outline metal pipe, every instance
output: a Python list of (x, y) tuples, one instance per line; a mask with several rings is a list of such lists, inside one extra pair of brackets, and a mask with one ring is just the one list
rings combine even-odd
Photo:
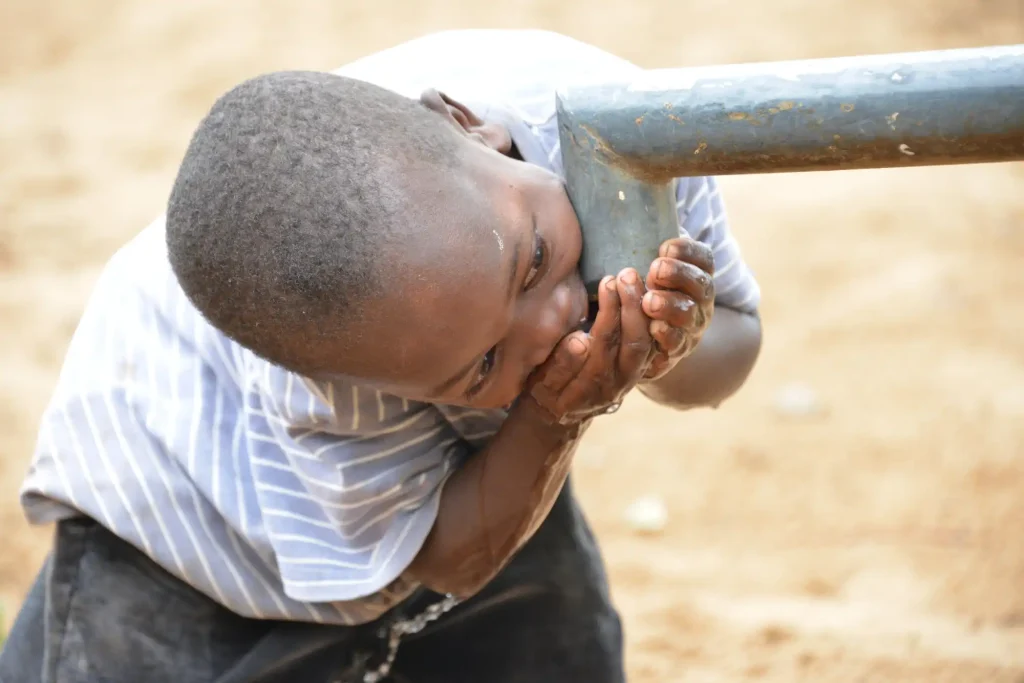
[(593, 137), (594, 143), (644, 176), (677, 176), (887, 167), (892, 166), (1005, 161), (1024, 157), (1024, 45), (845, 58), (646, 71), (627, 83), (562, 88), (557, 95), (559, 113), (572, 135)]
[(880, 168), (1024, 160), (1024, 45), (999, 47), (645, 71), (629, 82), (565, 86), (556, 93), (556, 104), (568, 191), (584, 230), (583, 274), (591, 289), (602, 276), (631, 264), (643, 271), (656, 256), (657, 246), (677, 231), (672, 179), (685, 176)]

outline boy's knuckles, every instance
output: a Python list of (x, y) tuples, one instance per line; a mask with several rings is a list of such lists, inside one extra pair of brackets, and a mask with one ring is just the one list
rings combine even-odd
[(570, 374), (567, 371), (566, 373), (556, 374), (553, 373), (544, 378), (540, 385), (541, 390), (550, 394), (555, 394), (560, 391), (571, 378)]
[(550, 390), (555, 393), (560, 393), (571, 383), (578, 373), (579, 372), (570, 370), (562, 374), (555, 378), (547, 385)]
[(621, 339), (621, 329), (617, 324), (616, 326), (608, 330), (601, 336), (600, 340), (606, 351), (607, 350), (614, 350), (620, 345)]
[(566, 372), (573, 376), (577, 374), (590, 363), (590, 358), (592, 354), (588, 353), (586, 357), (573, 356), (566, 359), (564, 363), (559, 366)]
[(609, 391), (608, 387), (614, 376), (610, 372), (599, 375), (588, 374), (579, 378), (579, 391), (577, 395), (578, 409), (585, 409), (590, 407), (595, 403), (600, 403), (604, 395)]
[(664, 351), (672, 353), (683, 344), (685, 335), (682, 329), (673, 327), (668, 327), (663, 329), (659, 329), (655, 334), (656, 339), (660, 348)]
[(655, 263), (653, 267), (656, 271), (655, 279), (657, 284), (666, 289), (680, 291), (701, 299), (713, 298), (714, 290), (714, 281), (710, 273), (694, 264), (678, 261), (665, 260)]
[(713, 274), (715, 270), (715, 266), (713, 249), (708, 245), (701, 243), (694, 243), (698, 245), (697, 249), (700, 257), (698, 259), (703, 270), (711, 274)]
[(679, 279), (685, 279), (696, 284), (701, 289), (705, 288), (706, 282), (710, 280), (710, 275), (697, 265), (686, 262), (679, 262), (677, 271)]
[(683, 296), (670, 297), (671, 304), (667, 308), (662, 320), (672, 327), (687, 327), (692, 326), (697, 319), (696, 317), (697, 313), (700, 309), (693, 300)]
[(704, 270), (712, 270), (714, 265), (713, 252), (710, 246), (698, 241), (694, 240), (687, 244), (688, 260)]
[(631, 357), (638, 356), (643, 357), (648, 353), (651, 347), (651, 342), (650, 338), (645, 336), (643, 339), (629, 339), (624, 341), (621, 346), (625, 354)]
[(605, 367), (600, 372), (594, 373), (590, 373), (581, 377), (581, 386), (584, 390), (584, 393), (591, 396), (599, 396), (605, 389), (606, 385), (614, 381), (615, 374), (613, 368), (609, 367)]
[(573, 355), (567, 349), (559, 348), (552, 357), (547, 372), (548, 375), (558, 375), (567, 372), (571, 367), (573, 363)]
[(698, 330), (703, 330), (707, 325), (709, 318), (707, 311), (703, 307), (695, 306), (692, 311), (691, 318), (693, 322), (692, 327)]
[(669, 257), (694, 263), (701, 265), (713, 265), (713, 252), (710, 246), (691, 237), (687, 236), (670, 242), (665, 253)]
[(545, 407), (548, 407), (554, 403), (557, 398), (557, 394), (548, 386), (544, 384), (537, 384), (530, 389), (530, 394), (537, 403)]
[(631, 286), (627, 286), (622, 296), (622, 307), (630, 307), (635, 306), (635, 302), (640, 299), (642, 295), (642, 291), (640, 285), (635, 285)]

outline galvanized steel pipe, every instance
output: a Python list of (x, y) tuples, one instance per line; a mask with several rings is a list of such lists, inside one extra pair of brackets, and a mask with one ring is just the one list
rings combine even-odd
[(631, 265), (643, 271), (656, 255), (658, 245), (676, 231), (672, 178), (686, 176), (861, 169), (1024, 160), (1024, 45), (1013, 46), (645, 71), (629, 82), (567, 85), (557, 92), (557, 110), (568, 191), (584, 230), (583, 276), (592, 289), (601, 276)]

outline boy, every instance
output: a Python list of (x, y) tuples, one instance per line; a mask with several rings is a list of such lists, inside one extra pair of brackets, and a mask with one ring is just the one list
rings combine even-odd
[(719, 404), (743, 383), (759, 351), (758, 289), (729, 233), (714, 179), (679, 181), (681, 239), (668, 241), (647, 274), (627, 270), (604, 279), (592, 328), (580, 330), (588, 306), (578, 272), (581, 232), (561, 182), (553, 88), (561, 82), (628, 77), (637, 67), (569, 38), (537, 31), (461, 31), (432, 35), (353, 63), (336, 74), (285, 72), (253, 78), (222, 97), (199, 126), (182, 162), (166, 213), (109, 261), (73, 338), (21, 499), (32, 523), (57, 522), (55, 544), (0, 657), (2, 683), (254, 682), (380, 680), (424, 682), (623, 682), (622, 637), (596, 544), (566, 482), (575, 446), (595, 416), (613, 411), (631, 388), (676, 408)]

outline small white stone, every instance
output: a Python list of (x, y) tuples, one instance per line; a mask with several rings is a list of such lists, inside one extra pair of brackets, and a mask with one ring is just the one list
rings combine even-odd
[(661, 498), (655, 495), (648, 495), (635, 500), (626, 510), (626, 520), (633, 530), (640, 533), (660, 533), (665, 529), (668, 519), (667, 507)]
[(791, 383), (780, 388), (776, 393), (774, 399), (774, 406), (776, 411), (786, 416), (803, 417), (817, 415), (823, 412), (823, 407), (816, 391), (808, 385), (797, 383)]

